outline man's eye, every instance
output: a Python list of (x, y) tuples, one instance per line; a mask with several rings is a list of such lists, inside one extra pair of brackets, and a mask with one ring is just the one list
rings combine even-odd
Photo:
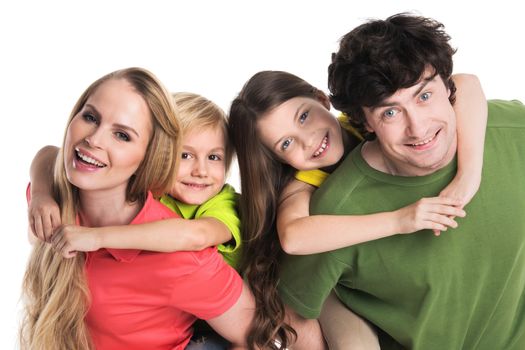
[(431, 98), (432, 93), (428, 92), (426, 92), (420, 95), (420, 99), (421, 101), (425, 101), (429, 100), (430, 96)]
[(394, 117), (397, 113), (398, 112), (394, 109), (389, 109), (387, 110), (383, 113), (383, 116), (388, 119)]

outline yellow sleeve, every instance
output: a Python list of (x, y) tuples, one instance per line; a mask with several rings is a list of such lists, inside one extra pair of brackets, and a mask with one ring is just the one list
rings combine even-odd
[(297, 171), (295, 174), (295, 178), (300, 181), (309, 184), (313, 186), (318, 187), (322, 184), (329, 175), (329, 173), (323, 171), (318, 169), (302, 171)]
[(347, 116), (343, 113), (341, 113), (337, 118), (342, 128), (350, 133), (354, 136), (361, 141), (365, 139), (364, 138), (359, 131), (352, 126), (349, 122)]

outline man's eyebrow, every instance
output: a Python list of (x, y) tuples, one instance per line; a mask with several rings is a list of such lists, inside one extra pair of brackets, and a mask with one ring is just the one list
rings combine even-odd
[[(418, 88), (412, 95), (412, 97), (415, 97), (420, 94), (423, 89), (432, 81), (434, 80), (435, 76), (434, 74), (433, 76), (424, 78), (422, 79)], [(387, 99), (374, 106), (370, 107), (370, 111), (372, 112), (379, 108), (385, 107), (397, 105), (396, 104), (395, 102), (391, 102)]]

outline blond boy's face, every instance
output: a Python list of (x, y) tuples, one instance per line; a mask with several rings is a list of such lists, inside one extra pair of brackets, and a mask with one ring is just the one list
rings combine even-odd
[(225, 141), (223, 132), (220, 127), (204, 127), (186, 132), (183, 137), (181, 159), (175, 183), (169, 194), (180, 201), (188, 204), (201, 205), (209, 199), (219, 193), (225, 182), (226, 171), (224, 158), (225, 156)]

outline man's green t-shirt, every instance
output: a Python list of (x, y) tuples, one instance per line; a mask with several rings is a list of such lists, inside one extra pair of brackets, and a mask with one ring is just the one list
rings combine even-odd
[(217, 246), (218, 250), (223, 256), (226, 262), (231, 266), (237, 269), (240, 260), (241, 248), (241, 244), (240, 221), (237, 212), (238, 195), (232, 186), (225, 184), (219, 193), (201, 205), (190, 205), (179, 201), (168, 195), (162, 196), (160, 201), (165, 205), (180, 215), (183, 219), (197, 219), (203, 217), (212, 217), (220, 221), (226, 225), (232, 234), (233, 239), (229, 242)]
[[(283, 256), (279, 288), (284, 301), (306, 318), (317, 318), (327, 294), (333, 289), (344, 304), (377, 326), (382, 349), (396, 349), (401, 348), (430, 350), (457, 349), (525, 349), (525, 107), (519, 102), (491, 101), (485, 142), (484, 161), (481, 186), (477, 194), (466, 207), (467, 217), (458, 219), (458, 229), (449, 229), (436, 238), (430, 230), (424, 230), (411, 234), (397, 235), (329, 252), (307, 256)], [(367, 214), (398, 209), (422, 198), (436, 196), (453, 178), (456, 172), (456, 160), (429, 176), (413, 177), (391, 176), (371, 168), (362, 157), (358, 146), (313, 195), (310, 214)]]

